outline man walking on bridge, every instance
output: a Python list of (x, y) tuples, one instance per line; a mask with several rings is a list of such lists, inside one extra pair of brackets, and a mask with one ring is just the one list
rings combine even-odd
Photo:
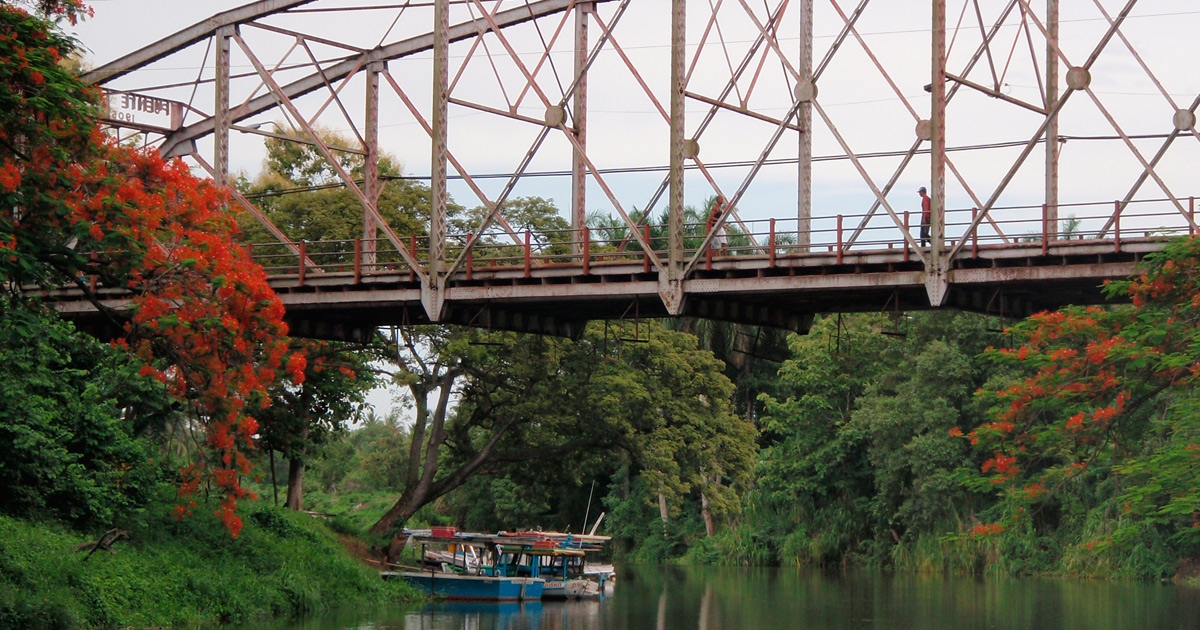
[(921, 198), (921, 206), (922, 210), (920, 226), (920, 231), (921, 247), (928, 247), (930, 237), (931, 215), (931, 200), (927, 193), (926, 187), (920, 187), (917, 191)]

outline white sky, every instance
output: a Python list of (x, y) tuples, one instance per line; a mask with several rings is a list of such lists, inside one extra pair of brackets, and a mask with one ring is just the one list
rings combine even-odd
[[(906, 151), (914, 140), (914, 117), (856, 40), (845, 41), (819, 80), (819, 102), (855, 153)], [(661, 166), (667, 163), (667, 125), (618, 56), (609, 49), (591, 70), (589, 92), (589, 154), (599, 168)], [(1200, 7), (1196, 0), (1140, 0), (1122, 32), (1177, 107), (1188, 107), (1200, 91), (1200, 57), (1194, 50)], [(930, 0), (873, 0), (858, 23), (859, 32), (918, 117), (929, 116)], [(75, 29), (97, 66), (242, 2), (222, 0), (91, 0), (97, 15)], [(1113, 39), (1092, 69), (1092, 89), (1119, 127), (1130, 135), (1170, 133), (1174, 109), (1120, 38)], [(1111, 200), (1124, 197), (1143, 169), (1123, 141), (1072, 139), (1062, 146), (1061, 203), (1104, 203), (1062, 210), (1085, 218), (1110, 212)], [(538, 127), (452, 106), (449, 150), (474, 174), (511, 172), (527, 151)], [(398, 16), (397, 9), (272, 17), (265, 22), (368, 48), (429, 30), (429, 9), (413, 8)], [(963, 87), (948, 109), (947, 143), (951, 147), (1030, 140), (1043, 117)], [(665, 107), (669, 66), (669, 3), (665, 0), (637, 0), (615, 30), (616, 38)], [(715, 99), (757, 31), (738, 1), (721, 3), (720, 32), (712, 31), (687, 89)], [(966, 78), (984, 85), (993, 83), (992, 67), (1005, 95), (1040, 105), (1039, 79), (1014, 11), (992, 45), (992, 65), (983, 60)], [(814, 228), (831, 227), (835, 214), (864, 214), (875, 197), (849, 160), (816, 162), (813, 167)], [(516, 97), (518, 72), (499, 41), (489, 36), (486, 49), (473, 56), (452, 95), (506, 109)], [(722, 111), (700, 139), (701, 159), (710, 164), (757, 159), (774, 127)], [(385, 82), (381, 103), (381, 145), (415, 175), (429, 174), (429, 138)], [(796, 165), (765, 167), (738, 206), (744, 219), (758, 219), (796, 220)], [(1073, 66), (1082, 64), (1108, 25), (1095, 0), (1062, 2), (1061, 48)], [(112, 85), (121, 90), (188, 81), (213, 75), (211, 55), (204, 69), (205, 43), (173, 55)], [(1016, 158), (1018, 147), (951, 153), (950, 158), (976, 196), (986, 201)], [(771, 117), (784, 116), (792, 101), (780, 58), (772, 52), (752, 89), (749, 73), (728, 103), (752, 91), (746, 106)], [(971, 0), (948, 0), (949, 72), (959, 74), (982, 38)], [(1200, 160), (1200, 141), (1184, 135), (1164, 158), (1157, 172), (1177, 198), (1198, 193), (1194, 175)], [(1062, 136), (1112, 136), (1117, 133), (1087, 94), (1076, 93), (1061, 112)], [(391, 74), (426, 117), (430, 109), (430, 56), (391, 61)], [(1043, 203), (1044, 157), (1039, 146), (1001, 197), (998, 206)], [(624, 209), (643, 208), (665, 173), (630, 173), (607, 178)], [(822, 59), (842, 24), (835, 7), (849, 14), (856, 0), (816, 0), (815, 57)], [(897, 211), (919, 209), (915, 188), (929, 183), (929, 157), (917, 156), (887, 199)], [(537, 63), (542, 38), (550, 39), (559, 21), (551, 16), (537, 29), (526, 25), (506, 33), (527, 67)], [(554, 102), (563, 94), (553, 71), (570, 82), (570, 22), (552, 60), (539, 75), (540, 85)], [(244, 27), (242, 34), (265, 65), (274, 66), (293, 41), (288, 37)], [(522, 179), (514, 194), (554, 198), (561, 209), (569, 206), (569, 177)], [(264, 156), (258, 136), (234, 133), (232, 169), (256, 174)], [(570, 165), (570, 145), (556, 132), (534, 159), (530, 171), (562, 171)], [(688, 2), (688, 63), (692, 63), (714, 2)], [(213, 94), (207, 83), (194, 92), (186, 85), (154, 93), (212, 111)], [(798, 2), (793, 1), (778, 41), (791, 65), (798, 55)], [(814, 156), (844, 154), (829, 128), (814, 114)], [(862, 160), (872, 179), (882, 187), (900, 162), (896, 156)], [(699, 205), (714, 191), (697, 171), (688, 171), (686, 203)], [(946, 199), (950, 210), (975, 206), (967, 189), (948, 173)], [(344, 103), (356, 124), (361, 121), (363, 86), (359, 78), (346, 86)], [(718, 184), (727, 196), (741, 185), (746, 168), (713, 169)], [(1166, 204), (1143, 204), (1163, 215), (1139, 219), (1147, 228), (1182, 219)], [(796, 158), (798, 134), (788, 131), (769, 157)], [(593, 183), (588, 188), (588, 209), (614, 213), (602, 190)], [(691, 99), (687, 105), (688, 135), (693, 134), (708, 106)], [(351, 126), (330, 106), (319, 120), (323, 126), (348, 132)], [(541, 119), (545, 106), (531, 93), (516, 111)], [(234, 104), (258, 89), (257, 78), (234, 83)], [(457, 202), (473, 207), (479, 200), (458, 182), (450, 189)], [(471, 42), (453, 45), (451, 77), (464, 62)], [(1045, 44), (1035, 25), (1029, 24), (1038, 64), (1044, 64)], [(1146, 160), (1158, 150), (1162, 139), (1134, 139)], [(1152, 179), (1136, 198), (1157, 199), (1167, 196)], [(989, 27), (1004, 2), (983, 2), (984, 21)], [(297, 101), (310, 114), (326, 100), (321, 93)], [(233, 73), (253, 70), (235, 44)], [(319, 59), (346, 54), (315, 43), (312, 51)], [(1099, 7), (1115, 16), (1125, 0), (1099, 0)], [(485, 178), (480, 184), (493, 196), (505, 180)], [(599, 17), (608, 22), (616, 2), (599, 4)], [(321, 0), (309, 7), (346, 7), (353, 3)], [(277, 111), (242, 124), (284, 120)], [(452, 24), (467, 16), (460, 3), (452, 10)], [(393, 0), (363, 0), (352, 4), (398, 4)], [(720, 36), (728, 45), (728, 57), (714, 42)], [(305, 58), (302, 49), (288, 57), (289, 64)], [(1008, 219), (1031, 216), (1025, 211), (1009, 211)], [(1046, 0), (1033, 0), (1032, 7), (1040, 15)], [(301, 76), (280, 72), (281, 83)], [(893, 229), (881, 216), (871, 224)], [(762, 17), (765, 8), (747, 0)], [(593, 23), (592, 42), (601, 33)]]

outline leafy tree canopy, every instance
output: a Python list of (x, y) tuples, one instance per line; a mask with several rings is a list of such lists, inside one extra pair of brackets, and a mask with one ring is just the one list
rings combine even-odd
[[(0, 208), (0, 278), (13, 293), (34, 285), (46, 287), (70, 286), (93, 299), (89, 277), (96, 277), (99, 286), (129, 290), (132, 304), (127, 311), (114, 311), (94, 303), (126, 329), (120, 344), (145, 362), (140, 374), (163, 381), (172, 396), (188, 403), (189, 413), (206, 434), (206, 447), (184, 471), (181, 492), (187, 502), (205, 480), (211, 480), (223, 499), (218, 510), (235, 536), (241, 525), (234, 508), (244, 493), (240, 478), (251, 466), (245, 455), (259, 426), (246, 410), (268, 403), (266, 388), (285, 370), (302, 379), (303, 357), (287, 353), (282, 305), (266, 283), (264, 274), (231, 239), (237, 225), (224, 208), (224, 194), (210, 182), (198, 180), (181, 161), (164, 161), (157, 153), (117, 145), (97, 127), (100, 95), (58, 63), (76, 49), (76, 43), (51, 24), (7, 3), (0, 8), (0, 101)], [(75, 3), (59, 3), (70, 16)], [(182, 504), (181, 513), (189, 511), (195, 502)]]

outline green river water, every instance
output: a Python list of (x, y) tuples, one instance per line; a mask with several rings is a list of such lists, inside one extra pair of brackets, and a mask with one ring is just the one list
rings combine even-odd
[(507, 604), (432, 604), (416, 609), (324, 618), (277, 626), (278, 630), (583, 630), (665, 629), (728, 630), (887, 628), (956, 629), (1200, 629), (1200, 588), (1175, 586), (1044, 579), (1004, 580), (856, 571), (829, 573), (802, 569), (657, 567), (638, 566), (621, 568), (615, 594), (602, 601)]

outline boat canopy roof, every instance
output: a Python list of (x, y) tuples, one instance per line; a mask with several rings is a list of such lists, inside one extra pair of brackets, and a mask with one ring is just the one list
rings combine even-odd
[(556, 532), (525, 531), (517, 532), (501, 532), (493, 534), (439, 531), (437, 536), (432, 529), (403, 530), (410, 544), (438, 546), (461, 545), (483, 547), (495, 546), (509, 548), (516, 547), (537, 555), (581, 555), (588, 552), (601, 550), (612, 537), (580, 535)]

